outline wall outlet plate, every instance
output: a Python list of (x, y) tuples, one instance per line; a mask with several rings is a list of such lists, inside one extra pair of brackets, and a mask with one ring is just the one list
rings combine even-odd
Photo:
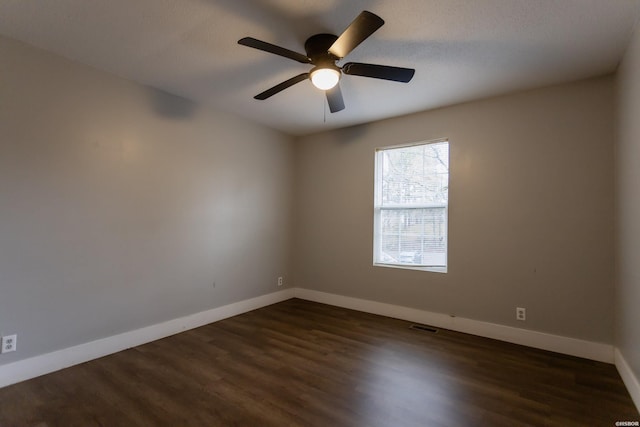
[(526, 309), (521, 307), (517, 307), (516, 310), (516, 319), (520, 321), (525, 321), (526, 319)]
[(2, 337), (1, 344), (2, 345), (1, 349), (1, 353), (5, 353), (12, 352), (17, 350), (17, 336), (15, 333), (14, 335), (10, 335)]
[(283, 284), (283, 277), (278, 277), (277, 286), (282, 286)]

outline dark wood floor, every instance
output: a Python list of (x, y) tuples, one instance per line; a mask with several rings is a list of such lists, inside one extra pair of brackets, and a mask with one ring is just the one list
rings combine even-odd
[(614, 366), (444, 330), (435, 334), (411, 329), (406, 322), (294, 299), (15, 385), (0, 390), (0, 426), (297, 426), (612, 426), (618, 421), (640, 418)]

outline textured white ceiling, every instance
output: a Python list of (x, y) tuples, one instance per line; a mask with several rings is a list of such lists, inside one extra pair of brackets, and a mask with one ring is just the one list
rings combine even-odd
[[(117, 75), (228, 111), (291, 134), (300, 135), (420, 111), (489, 96), (610, 73), (617, 67), (640, 13), (640, 0), (327, 0), (0, 0), (0, 33)], [(250, 36), (303, 53), (306, 37), (321, 32), (338, 34), (363, 10), (375, 12), (387, 23), (344, 60), (416, 68), (416, 75), (409, 85), (354, 76), (344, 76), (341, 85), (347, 109), (330, 115), (323, 94), (305, 81), (265, 101), (253, 100), (254, 95), (290, 77), (309, 70), (309, 66), (236, 44), (241, 37)]]

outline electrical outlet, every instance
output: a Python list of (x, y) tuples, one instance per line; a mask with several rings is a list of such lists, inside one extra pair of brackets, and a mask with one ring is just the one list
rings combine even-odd
[(1, 344), (2, 345), (1, 349), (1, 353), (5, 353), (12, 352), (17, 350), (17, 335), (16, 334), (2, 337)]
[(520, 321), (525, 321), (526, 319), (526, 309), (521, 307), (517, 307), (516, 310), (516, 319)]
[(277, 286), (282, 286), (283, 284), (283, 277), (278, 277)]

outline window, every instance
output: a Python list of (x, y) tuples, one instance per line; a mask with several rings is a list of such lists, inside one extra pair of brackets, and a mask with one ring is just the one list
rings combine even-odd
[(445, 272), (447, 267), (448, 208), (449, 158), (449, 143), (445, 139), (432, 142), (380, 149), (376, 152), (375, 175), (374, 236), (374, 264), (377, 265)]

